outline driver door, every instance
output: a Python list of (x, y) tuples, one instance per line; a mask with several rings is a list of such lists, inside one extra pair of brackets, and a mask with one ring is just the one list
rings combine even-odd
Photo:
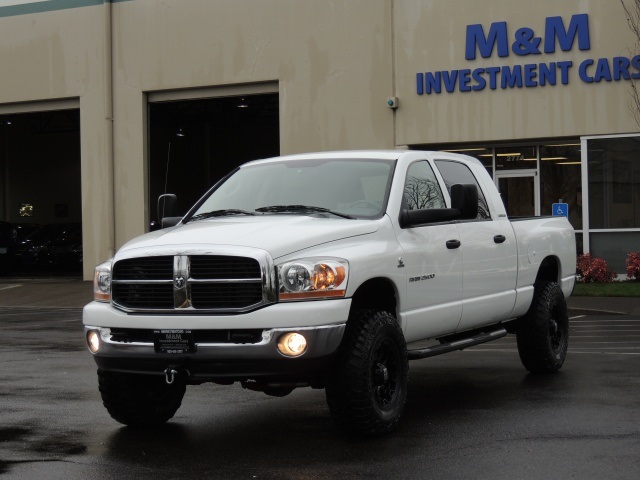
[[(458, 234), (455, 223), (439, 223), (403, 228), (398, 225), (396, 233), (400, 245), (404, 252), (402, 259), (406, 284), (406, 297), (402, 308), (406, 321), (405, 335), (407, 342), (434, 337), (455, 331), (461, 317), (462, 309), (462, 248), (455, 247)], [(429, 162), (422, 160), (413, 163), (408, 167), (403, 194), (403, 208), (415, 210), (446, 207), (442, 191)]]

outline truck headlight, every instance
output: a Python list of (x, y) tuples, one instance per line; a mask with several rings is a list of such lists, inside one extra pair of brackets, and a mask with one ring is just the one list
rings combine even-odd
[(111, 298), (111, 261), (108, 261), (97, 266), (95, 269), (93, 286), (94, 294), (94, 300), (104, 302), (109, 302)]
[(348, 274), (348, 263), (345, 259), (331, 258), (309, 258), (288, 262), (278, 266), (279, 286), (279, 299), (284, 301), (289, 300), (296, 300), (326, 298), (344, 297), (346, 293)]

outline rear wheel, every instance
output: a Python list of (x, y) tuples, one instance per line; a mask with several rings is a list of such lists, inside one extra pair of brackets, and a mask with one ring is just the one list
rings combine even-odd
[(99, 389), (103, 400), (104, 406), (115, 420), (126, 425), (148, 427), (160, 425), (172, 418), (180, 406), (186, 390), (185, 384), (177, 381), (170, 385), (166, 383), (164, 376), (148, 375), (139, 375), (105, 371), (98, 368)]
[(536, 373), (549, 373), (558, 371), (564, 363), (568, 349), (569, 321), (564, 295), (558, 284), (554, 282), (541, 282), (536, 287), (533, 301), (517, 332), (517, 342), (519, 354), (522, 362), (527, 370)]
[(332, 415), (339, 425), (353, 433), (368, 435), (379, 435), (392, 431), (399, 422), (407, 396), (408, 366), (406, 346), (403, 334), (394, 317), (389, 312), (365, 310), (358, 312), (349, 320), (338, 358), (338, 363), (326, 388), (327, 402)]

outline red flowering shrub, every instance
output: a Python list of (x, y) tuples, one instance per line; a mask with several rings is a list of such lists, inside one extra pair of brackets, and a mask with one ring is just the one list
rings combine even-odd
[(640, 252), (630, 252), (627, 257), (626, 262), (626, 267), (627, 277), (630, 279), (635, 279), (636, 281), (640, 281)]
[(592, 257), (591, 254), (580, 254), (577, 259), (577, 279), (579, 282), (590, 283), (604, 283), (612, 281), (617, 276), (616, 273), (610, 270), (605, 260), (596, 257)]

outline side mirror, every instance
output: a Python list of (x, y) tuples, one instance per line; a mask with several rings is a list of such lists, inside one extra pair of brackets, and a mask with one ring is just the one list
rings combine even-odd
[(183, 218), (176, 215), (177, 211), (177, 196), (174, 194), (164, 194), (158, 197), (157, 212), (157, 216), (161, 225), (161, 228), (166, 228), (170, 226), (174, 226)]
[(454, 184), (451, 187), (450, 197), (451, 195), (452, 208), (460, 211), (460, 219), (476, 219), (478, 214), (478, 190), (476, 184)]
[(453, 208), (442, 208), (438, 209), (410, 210), (403, 209), (400, 216), (400, 227), (405, 228), (412, 227), (432, 223), (452, 221), (460, 218), (460, 210)]

